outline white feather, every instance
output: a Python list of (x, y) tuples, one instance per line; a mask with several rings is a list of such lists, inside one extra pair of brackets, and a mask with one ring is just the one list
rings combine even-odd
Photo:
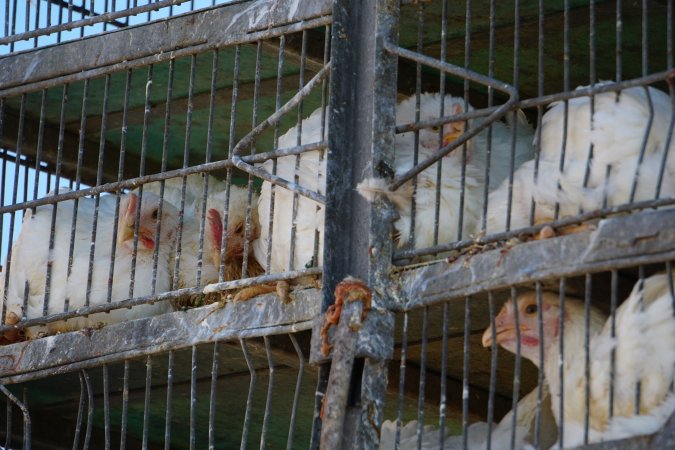
[[(87, 285), (95, 205), (95, 200), (90, 198), (79, 198), (77, 207), (76, 224), (72, 229), (72, 223), (75, 201), (65, 201), (57, 203), (53, 251), (49, 251), (50, 233), (53, 210), (53, 205), (40, 206), (26, 214), (19, 237), (12, 247), (9, 271), (7, 298), (7, 316), (13, 314), (20, 318), (34, 319), (43, 316), (46, 287), (47, 265), (51, 264), (50, 287), (47, 314), (64, 313), (68, 300), (68, 310), (72, 311), (85, 306), (87, 299)], [(101, 196), (96, 234), (89, 306), (105, 304), (108, 297), (108, 282), (113, 241), (114, 215), (116, 200), (114, 196)], [(140, 305), (130, 309), (121, 309), (70, 319), (65, 322), (54, 322), (45, 326), (28, 328), (25, 333), (29, 339), (45, 332), (50, 333), (91, 327), (163, 313), (170, 309), (168, 302), (160, 302), (153, 305)], [(170, 289), (169, 260), (173, 250), (177, 211), (165, 202), (162, 220), (163, 231), (160, 237), (155, 289), (156, 294)], [(132, 253), (118, 245), (114, 257), (114, 271), (110, 297), (113, 302), (129, 298)], [(136, 258), (135, 279), (133, 297), (140, 297), (152, 294), (153, 262), (153, 252), (142, 249), (139, 242)], [(146, 212), (160, 200), (152, 194), (144, 195), (141, 208)], [(71, 239), (71, 231), (74, 245), (72, 265), (69, 271), (68, 265)], [(24, 312), (24, 288), (27, 282), (28, 286), (27, 306)], [(8, 271), (4, 269), (0, 283), (3, 287)], [(120, 211), (124, 210), (128, 197), (123, 196)]]
[[(491, 450), (510, 450), (513, 430), (513, 411), (509, 411), (498, 424), (494, 424), (488, 434), (488, 424), (484, 422), (477, 422), (470, 425), (467, 430), (467, 450), (487, 450), (489, 441)], [(529, 449), (534, 442), (535, 423), (538, 399), (538, 389), (535, 389), (518, 402), (515, 435), (515, 450)], [(420, 441), (417, 435), (418, 422), (413, 420), (401, 427), (398, 449), (403, 450), (415, 450), (419, 444), (423, 450), (440, 450), (440, 431), (429, 425), (423, 426), (423, 433)], [(396, 431), (396, 422), (385, 420), (382, 425), (380, 436), (380, 450), (391, 450), (395, 449)], [(447, 431), (443, 438), (443, 450), (463, 450), (463, 435), (451, 435)], [(542, 408), (548, 408), (548, 393), (545, 388), (542, 395)], [(551, 442), (556, 436), (546, 436), (544, 442)], [(545, 413), (542, 420), (552, 420)], [(547, 412), (543, 409), (542, 414)]]

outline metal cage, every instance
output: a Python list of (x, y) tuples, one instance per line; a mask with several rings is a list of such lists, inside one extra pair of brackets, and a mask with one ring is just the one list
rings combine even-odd
[[(593, 448), (667, 448), (675, 445), (672, 369), (658, 407), (643, 406), (653, 391), (649, 374), (639, 375), (630, 394), (617, 391), (626, 378), (620, 342), (629, 304), (637, 316), (660, 304), (662, 321), (647, 327), (663, 339), (661, 365), (671, 357), (675, 303), (672, 278), (674, 185), (670, 165), (674, 129), (673, 2), (470, 2), (389, 0), (107, 1), (8, 0), (0, 12), (5, 24), (0, 39), (1, 277), (0, 386), (7, 405), (0, 422), (2, 448), (306, 448), (544, 448), (594, 444)], [(655, 426), (611, 434), (632, 416), (621, 409), (628, 403), (645, 418), (660, 414)], [(574, 311), (586, 325), (572, 350), (563, 330)], [(656, 365), (652, 339), (634, 352), (641, 366)], [(513, 343), (496, 338), (508, 313), (515, 319)], [(608, 392), (596, 406), (599, 367), (607, 363)], [(560, 310), (553, 346), (544, 346), (550, 312)], [(579, 377), (578, 390), (569, 390), (563, 379)], [(517, 312), (522, 298), (531, 308)], [(614, 349), (601, 358), (598, 348)]]

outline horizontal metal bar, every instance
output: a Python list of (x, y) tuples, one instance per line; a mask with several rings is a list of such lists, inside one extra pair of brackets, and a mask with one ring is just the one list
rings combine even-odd
[(650, 84), (675, 78), (675, 69), (671, 69), (665, 71), (657, 72), (641, 77), (619, 82), (604, 82), (584, 87), (580, 87), (572, 90), (525, 100), (519, 102), (518, 107), (522, 108), (535, 107), (548, 104), (554, 102), (567, 100), (580, 97), (585, 97), (607, 92), (615, 92), (632, 87), (643, 86)]
[(435, 68), (445, 73), (449, 73), (493, 88), (508, 94), (509, 99), (488, 116), (484, 121), (466, 131), (451, 143), (435, 152), (430, 156), (399, 176), (395, 177), (389, 187), (393, 191), (397, 189), (456, 148), (458, 148), (491, 124), (502, 117), (518, 103), (518, 90), (510, 85), (473, 71), (414, 52), (385, 41), (385, 50), (402, 58), (408, 59), (427, 66)]
[[(113, 193), (128, 189), (134, 189), (145, 184), (189, 175), (197, 173), (205, 173), (235, 167), (231, 159), (191, 166), (183, 169), (177, 169), (160, 173), (131, 178), (122, 181), (103, 184), (89, 188), (44, 197), (34, 200), (4, 206), (0, 206), (0, 214), (7, 213), (59, 202), (105, 193)], [(301, 154), (308, 151), (312, 151), (326, 148), (326, 143), (318, 143), (292, 147), (277, 150), (243, 157), (241, 159), (247, 163), (261, 163), (271, 158)], [(288, 183), (287, 189), (294, 190), (293, 183)], [(315, 201), (322, 202), (319, 196)]]
[[(167, 19), (118, 30), (54, 46), (8, 55), (0, 59), (0, 97), (15, 95), (136, 67), (144, 66), (192, 54), (204, 52), (217, 48), (256, 41), (325, 25), (331, 22), (331, 3), (327, 0), (303, 0), (300, 8), (294, 0), (281, 0), (274, 2), (260, 0), (253, 2), (228, 4)], [(83, 54), (95, 56), (90, 58), (81, 58)]]
[(139, 305), (171, 300), (203, 294), (211, 294), (256, 285), (312, 275), (321, 275), (322, 268), (312, 268), (303, 270), (285, 272), (211, 284), (202, 289), (197, 287), (180, 289), (152, 295), (123, 300), (92, 306), (79, 308), (79, 309), (21, 321), (14, 325), (0, 325), (0, 333), (9, 330), (19, 330), (31, 327), (101, 312), (108, 312), (114, 310), (134, 307)]
[(429, 119), (417, 122), (413, 122), (401, 125), (397, 125), (395, 131), (397, 134), (404, 133), (430, 127), (437, 126), (453, 121), (457, 121), (457, 122), (469, 120), (474, 118), (487, 116), (497, 110), (500, 107), (494, 106), (496, 107), (484, 108), (466, 112), (459, 114)]
[[(320, 313), (321, 304), (318, 291), (314, 289), (300, 290), (292, 303), (285, 305), (272, 294), (236, 304), (229, 304), (223, 308), (213, 305), (110, 325), (97, 330), (65, 333), (43, 338), (0, 347), (0, 383), (16, 383), (90, 367), (94, 367), (135, 357), (159, 353), (216, 341), (233, 341), (239, 339), (297, 332), (311, 329), (313, 317)], [(69, 352), (49, 351), (54, 348), (69, 349)], [(121, 341), (118, 336), (126, 336)]]
[(261, 167), (252, 165), (248, 163), (240, 156), (241, 152), (250, 147), (255, 141), (256, 137), (263, 133), (266, 129), (279, 123), (283, 116), (292, 110), (304, 100), (312, 91), (317, 86), (329, 75), (331, 65), (329, 61), (313, 78), (288, 101), (274, 113), (258, 125), (240, 140), (233, 149), (232, 154), (232, 160), (235, 166), (241, 170), (251, 174), (262, 179), (284, 187), (319, 203), (325, 204), (325, 196), (319, 193), (306, 188), (276, 175), (271, 174)]
[(274, 151), (261, 153), (257, 153), (253, 155), (242, 157), (242, 160), (249, 164), (256, 163), (261, 163), (267, 160), (280, 157), (297, 155), (308, 152), (323, 150), (327, 149), (327, 142), (323, 141), (314, 143), (280, 149)]
[(106, 303), (93, 306), (83, 307), (67, 312), (52, 314), (38, 318), (23, 320), (14, 325), (4, 325), (0, 326), (0, 332), (11, 330), (19, 330), (33, 326), (42, 325), (81, 316), (87, 316), (92, 314), (127, 308), (131, 308), (139, 305), (156, 303), (162, 301), (167, 301), (191, 295), (199, 295), (202, 291), (197, 288), (187, 288), (151, 295), (139, 297)]
[[(94, 9), (90, 10), (84, 7), (84, 1), (82, 6), (74, 5), (71, 0), (70, 3), (64, 0), (46, 0), (51, 3), (59, 6), (62, 8), (69, 8), (73, 10), (71, 11), (91, 16), (99, 16), (103, 13), (97, 13)], [(129, 26), (126, 22), (112, 21), (108, 23), (121, 28)]]
[(675, 198), (667, 198), (663, 199), (649, 200), (597, 210), (591, 211), (574, 216), (566, 217), (556, 221), (537, 224), (532, 226), (510, 231), (491, 234), (487, 236), (482, 236), (475, 239), (466, 239), (452, 243), (417, 249), (400, 251), (395, 253), (393, 257), (395, 265), (405, 265), (410, 258), (449, 251), (460, 250), (475, 244), (480, 245), (492, 243), (509, 239), (515, 237), (526, 235), (533, 235), (537, 233), (547, 226), (558, 228), (581, 223), (590, 220), (605, 218), (628, 212), (632, 212), (675, 204)]
[(516, 245), (510, 248), (500, 248), (464, 257), (451, 263), (441, 262), (402, 272), (400, 280), (400, 301), (395, 310), (408, 310), (425, 305), (446, 301), (491, 290), (506, 288), (521, 283), (529, 283), (553, 278), (570, 277), (593, 272), (667, 261), (675, 259), (675, 210), (671, 209), (617, 217), (601, 221), (595, 231), (578, 233), (551, 239), (533, 241)]
[[(605, 82), (592, 85), (565, 92), (521, 100), (514, 104), (512, 110), (548, 105), (553, 102), (568, 100), (575, 98), (591, 96), (597, 94), (614, 91), (615, 92), (632, 87), (642, 86), (666, 80), (675, 77), (675, 70), (670, 70), (651, 74), (647, 76), (619, 82)], [(399, 134), (418, 130), (435, 126), (439, 126), (452, 121), (463, 121), (486, 116), (497, 110), (499, 106), (493, 106), (474, 110), (455, 115), (445, 116), (396, 126), (396, 133)]]
[[(179, 5), (189, 0), (160, 0), (156, 2), (148, 4), (114, 12), (108, 12), (100, 14), (95, 13), (93, 17), (64, 23), (47, 27), (41, 28), (35, 30), (0, 38), (0, 45), (6, 44), (49, 34), (66, 31), (82, 27), (89, 26), (104, 22), (111, 23), (120, 27), (126, 27), (127, 25), (121, 22), (117, 22), (116, 19), (130, 16), (150, 11), (155, 11), (170, 6)], [(75, 5), (71, 5), (75, 12), (89, 12), (89, 11)], [(53, 3), (60, 3), (67, 8), (68, 4), (64, 2), (56, 2), (49, 0)]]
[(316, 275), (322, 275), (322, 268), (310, 268), (308, 269), (282, 272), (230, 281), (210, 284), (204, 287), (202, 292), (205, 294), (209, 294), (227, 291), (228, 290), (252, 286), (266, 283), (292, 279), (303, 276)]

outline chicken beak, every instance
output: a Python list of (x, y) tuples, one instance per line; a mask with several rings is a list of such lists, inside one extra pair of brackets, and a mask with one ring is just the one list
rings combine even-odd
[[(494, 322), (495, 328), (495, 341), (497, 345), (501, 344), (506, 341), (515, 340), (517, 336), (515, 324), (514, 324), (511, 316), (508, 310), (508, 304), (506, 304), (495, 318)], [(483, 334), (482, 339), (482, 345), (485, 347), (491, 347), (493, 344), (493, 325), (490, 325)], [(521, 325), (520, 330), (525, 332), (527, 327)]]
[(120, 245), (128, 240), (133, 239), (134, 233), (134, 224), (132, 221), (131, 225), (128, 220), (123, 221), (119, 230), (118, 231), (118, 245)]
[[(495, 336), (496, 338), (496, 344), (498, 345), (505, 341), (514, 339), (515, 341), (516, 335), (515, 331), (517, 329), (513, 326), (501, 326), (497, 325)], [(493, 343), (493, 337), (492, 326), (489, 326), (484, 333), (482, 337), (482, 345), (485, 347), (491, 347)]]
[(492, 346), (493, 342), (493, 328), (491, 324), (485, 331), (482, 337), (482, 343), (483, 347), (487, 348)]
[(452, 143), (454, 141), (462, 134), (462, 130), (456, 130), (450, 133), (444, 134), (443, 139), (443, 146), (445, 147)]

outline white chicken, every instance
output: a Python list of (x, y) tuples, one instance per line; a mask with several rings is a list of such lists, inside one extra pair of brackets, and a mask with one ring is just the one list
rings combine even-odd
[[(320, 203), (264, 180), (258, 201), (258, 215), (260, 227), (259, 238), (253, 242), (253, 257), (263, 272), (274, 273), (320, 266), (323, 262), (324, 207)], [(261, 166), (268, 172), (305, 187), (321, 194), (325, 194), (325, 183), (326, 163), (324, 151), (307, 151), (298, 156), (286, 156), (264, 162)], [(272, 285), (265, 284), (243, 289), (234, 297), (234, 301), (242, 301), (261, 294), (276, 291), (282, 301), (287, 302), (291, 300), (289, 293), (290, 284), (285, 280)], [(317, 109), (309, 117), (302, 121), (302, 132), (300, 136), (300, 145), (322, 142), (322, 109)], [(292, 128), (278, 139), (278, 148), (286, 148), (296, 146), (298, 141), (298, 126)], [(313, 278), (302, 277), (294, 282), (304, 285), (315, 282)]]
[[(609, 92), (597, 94), (592, 97), (581, 97), (570, 99), (568, 103), (567, 127), (565, 129), (565, 102), (554, 102), (543, 117), (541, 127), (541, 159), (559, 163), (562, 153), (565, 136), (565, 164), (570, 160), (586, 163), (592, 145), (593, 155), (587, 185), (594, 187), (604, 184), (606, 167), (634, 161), (639, 155), (646, 140), (644, 155), (663, 155), (672, 116), (672, 102), (668, 94), (652, 87), (630, 87), (619, 92)], [(670, 164), (675, 164), (675, 158), (671, 158)]]
[[(576, 215), (582, 212), (639, 201), (675, 196), (675, 157), (668, 156), (665, 161), (663, 179), (657, 193), (657, 183), (665, 155), (675, 152), (675, 138), (669, 138), (668, 134), (673, 112), (671, 99), (666, 93), (651, 87), (633, 87), (617, 93), (611, 92), (597, 94), (593, 97), (580, 97), (569, 100), (567, 115), (568, 119), (565, 129), (565, 103), (555, 102), (542, 118), (541, 129), (539, 172), (535, 182), (534, 160), (522, 165), (514, 175), (513, 200), (510, 230), (530, 226), (530, 204), (536, 202), (533, 224), (552, 222), (556, 217), (554, 205), (558, 204), (557, 218)], [(506, 222), (508, 183), (504, 183), (490, 195), (486, 220), (488, 233), (505, 230)], [(564, 144), (564, 169), (559, 168)]]
[[(197, 173), (186, 176), (185, 196), (183, 201), (183, 177), (171, 178), (165, 181), (163, 199), (179, 209), (184, 201), (184, 209), (178, 277), (176, 281), (176, 288), (196, 287), (218, 282), (221, 263), (221, 245), (223, 234), (223, 211), (227, 195), (227, 184), (208, 174), (208, 188), (204, 228), (201, 270), (200, 278), (198, 280), (198, 267), (200, 244), (200, 228), (202, 217), (204, 178), (203, 174)], [(249, 235), (246, 237), (246, 219), (248, 204), (248, 189), (232, 184), (229, 190), (229, 197), (223, 270), (223, 281), (235, 280), (242, 277), (243, 258), (246, 239), (251, 243), (259, 234), (258, 214), (255, 205), (258, 195), (252, 194), (252, 201)], [(261, 273), (255, 259), (248, 257), (247, 276), (253, 276)], [(159, 181), (144, 185), (144, 190), (160, 194), (161, 185)], [(186, 304), (192, 306), (197, 298), (190, 298)], [(249, 255), (253, 245), (249, 245)], [(171, 266), (172, 274), (175, 266)], [(183, 307), (185, 302), (179, 302)]]
[[(520, 110), (514, 118), (509, 114), (509, 123), (496, 122), (491, 125), (491, 136), (488, 140), (489, 129), (485, 129), (468, 141), (466, 162), (461, 147), (453, 151), (439, 162), (422, 171), (417, 177), (417, 186), (415, 194), (415, 211), (414, 248), (421, 248), (467, 238), (480, 231), (479, 227), (486, 181), (486, 169), (489, 162), (489, 186), (496, 186), (509, 176), (513, 133), (516, 133), (514, 167), (533, 156), (532, 140), (533, 130)], [(377, 194), (383, 194), (393, 201), (401, 218), (394, 224), (399, 248), (409, 244), (412, 218), (411, 212), (413, 188), (411, 181), (395, 192), (388, 192), (383, 179), (367, 178), (356, 187), (371, 202)], [(396, 136), (395, 149), (395, 174), (400, 175), (414, 166), (414, 132), (407, 132)], [(418, 162), (439, 150), (439, 127), (419, 129)], [(438, 93), (424, 93), (420, 99), (420, 122), (439, 117), (441, 97)], [(397, 108), (397, 124), (414, 122), (416, 101), (414, 96), (401, 102)], [(451, 122), (443, 125), (443, 146), (448, 144), (465, 131), (465, 122)], [(443, 98), (445, 115), (455, 115), (464, 113), (465, 100), (447, 95)], [(438, 237), (434, 240), (436, 207), (439, 202)], [(442, 164), (439, 189), (440, 197), (437, 203), (438, 163)], [(461, 233), (459, 227), (459, 216), (463, 194), (463, 218)], [(469, 128), (479, 125), (481, 118), (468, 121)], [(464, 188), (462, 193), (462, 168), (464, 164)], [(468, 111), (473, 109), (469, 104)]]
[[(589, 401), (588, 442), (593, 443), (656, 432), (675, 410), (675, 397), (670, 389), (674, 380), (675, 356), (675, 322), (672, 293), (669, 288), (668, 274), (658, 274), (636, 284), (631, 294), (616, 311), (615, 338), (611, 334), (611, 321), (594, 308), (589, 309)], [(545, 378), (549, 388), (553, 413), (557, 423), (563, 428), (563, 446), (574, 446), (584, 444), (586, 404), (585, 352), (584, 348), (586, 321), (584, 302), (570, 298), (564, 300), (564, 327), (560, 329), (561, 304), (559, 294), (543, 293), (542, 298), (543, 337), (539, 335), (536, 293), (527, 292), (506, 303), (495, 320), (496, 342), (511, 352), (516, 352), (516, 325), (514, 307), (518, 308), (521, 354), (539, 366), (539, 348), (543, 344)], [(613, 407), (613, 415), (610, 417), (610, 393), (612, 355), (613, 351), (615, 356)], [(483, 346), (492, 345), (492, 329), (488, 328), (483, 336)], [(563, 339), (564, 359), (560, 354), (559, 339)], [(559, 363), (563, 365), (563, 379), (560, 378)], [(639, 398), (639, 415), (636, 414), (636, 398)], [(560, 396), (561, 382), (564, 390), (562, 400)], [(638, 397), (635, 390), (639, 383), (640, 389)]]
[[(470, 425), (467, 430), (467, 450), (486, 450), (490, 441), (490, 449), (499, 450), (512, 450), (513, 411), (509, 411), (499, 423), (493, 425), (488, 437), (488, 424), (484, 422), (477, 422)], [(514, 446), (513, 450), (532, 449), (535, 441), (538, 395), (538, 387), (520, 400), (517, 405), (517, 414)], [(549, 395), (545, 386), (542, 393), (541, 421), (540, 448), (546, 448), (555, 442), (555, 424), (551, 415)], [(417, 430), (418, 426), (417, 420), (406, 423), (401, 429), (398, 449), (403, 450), (412, 450), (418, 448)], [(396, 423), (391, 421), (385, 420), (382, 425), (380, 437), (380, 450), (391, 450), (395, 449)], [(440, 431), (431, 426), (425, 426), (420, 447), (425, 450), (433, 450), (440, 449)], [(443, 450), (463, 450), (463, 435), (451, 435), (447, 431), (444, 439)]]
[[(464, 205), (461, 237), (466, 238), (475, 231), (480, 214), (484, 189), (484, 174), (487, 155), (487, 130), (469, 141), (468, 161), (464, 175), (464, 190), (462, 194), (462, 152), (456, 150), (442, 160), (438, 236), (434, 241), (436, 202), (437, 163), (418, 175), (415, 196), (416, 204), (415, 249), (430, 246), (437, 242), (452, 242), (460, 236), (459, 209), (463, 195)], [(261, 233), (253, 248), (255, 258), (262, 266), (266, 266), (269, 248), (269, 272), (273, 273), (322, 265), (323, 249), (324, 205), (280, 187), (272, 187), (272, 183), (263, 181), (258, 207)], [(276, 175), (321, 194), (325, 194), (326, 159), (322, 151), (308, 151), (299, 156), (285, 156), (276, 159)], [(395, 222), (395, 237), (399, 248), (409, 244), (411, 226), (412, 182), (394, 193), (388, 192), (381, 179), (367, 179), (356, 187), (367, 199), (372, 200), (375, 195), (383, 192), (395, 202), (401, 218)], [(296, 125), (279, 138), (279, 149), (323, 141), (329, 124), (322, 124), (322, 110), (318, 109), (302, 122), (301, 134)], [(511, 126), (497, 121), (493, 126), (491, 183), (497, 183), (508, 174), (511, 145)], [(448, 115), (464, 113), (464, 101), (448, 95), (443, 98), (438, 94), (426, 93), (421, 95), (420, 120), (428, 120), (439, 116), (441, 100)], [(395, 136), (395, 172), (400, 175), (414, 165), (414, 132), (408, 132)], [(520, 113), (518, 120), (516, 163), (532, 156), (531, 144), (532, 130)], [(439, 149), (439, 128), (420, 129), (418, 160), (423, 159)], [(415, 96), (397, 105), (397, 122), (406, 123), (415, 120)], [(464, 122), (450, 122), (443, 126), (443, 142), (447, 144), (458, 137), (464, 130)], [(269, 291), (270, 286), (260, 286), (243, 293), (238, 300)], [(275, 162), (270, 160), (261, 165), (267, 172), (273, 173)], [(286, 296), (287, 286), (279, 283), (276, 290), (282, 298)], [(274, 193), (274, 212), (271, 227), (270, 223), (272, 190)], [(291, 251), (292, 235), (295, 243)]]
[[(5, 322), (13, 325), (22, 319), (33, 319), (48, 315), (77, 310), (85, 305), (96, 306), (133, 297), (141, 297), (170, 290), (170, 263), (175, 242), (177, 215), (176, 209), (164, 201), (160, 218), (158, 215), (159, 198), (150, 192), (144, 193), (140, 205), (137, 194), (121, 195), (118, 225), (114, 221), (116, 200), (114, 196), (103, 196), (98, 214), (92, 271), (90, 275), (89, 266), (95, 206), (95, 199), (81, 197), (77, 202), (76, 225), (72, 228), (72, 219), (76, 202), (72, 200), (59, 202), (56, 209), (53, 250), (49, 251), (53, 205), (41, 206), (26, 212), (20, 235), (11, 250), (11, 258), (0, 280), (0, 294), (6, 308)], [(164, 313), (171, 309), (167, 301), (153, 304), (138, 305), (130, 309), (119, 309), (27, 328), (26, 337), (30, 339), (43, 335), (92, 327)], [(113, 241), (115, 234), (114, 269), (110, 288), (109, 281)], [(5, 332), (5, 338), (11, 341), (18, 338), (16, 331)], [(153, 281), (154, 251), (157, 244), (156, 276)], [(73, 237), (72, 264), (69, 268), (71, 233)], [(134, 253), (134, 235), (135, 227), (138, 231), (137, 249)], [(51, 266), (49, 290), (46, 295), (48, 266)], [(135, 253), (134, 281), (131, 285), (132, 262)], [(161, 220), (161, 232), (156, 243), (156, 229)], [(136, 214), (140, 206), (139, 221), (136, 227)], [(26, 287), (26, 306), (24, 311), (24, 291)], [(9, 285), (4, 292), (5, 281)]]

